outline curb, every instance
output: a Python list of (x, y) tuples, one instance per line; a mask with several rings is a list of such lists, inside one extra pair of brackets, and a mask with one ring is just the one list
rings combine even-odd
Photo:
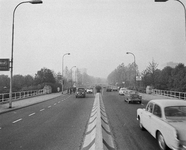
[(91, 113), (90, 118), (88, 122), (87, 129), (85, 133), (85, 136), (82, 148), (80, 149), (83, 150), (115, 150), (114, 142), (112, 137), (111, 132), (108, 121), (104, 106), (100, 92), (95, 95), (95, 98)]

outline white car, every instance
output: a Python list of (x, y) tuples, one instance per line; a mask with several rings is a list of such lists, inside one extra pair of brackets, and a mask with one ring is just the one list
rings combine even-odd
[(120, 88), (119, 91), (119, 95), (124, 95), (126, 90), (128, 89), (125, 88)]
[(157, 139), (159, 146), (161, 150), (165, 150), (169, 148), (175, 150), (186, 150), (186, 101), (182, 100), (162, 99), (158, 100), (153, 100), (149, 101), (145, 109), (141, 108), (137, 109), (137, 120), (139, 120), (139, 125), (142, 130), (145, 128), (153, 137)]

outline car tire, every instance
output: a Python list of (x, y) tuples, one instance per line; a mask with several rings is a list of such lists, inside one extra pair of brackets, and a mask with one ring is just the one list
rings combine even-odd
[(168, 150), (168, 148), (165, 142), (163, 135), (159, 132), (158, 131), (157, 138), (158, 144), (160, 148), (160, 150)]
[(138, 120), (139, 118), (139, 126), (142, 131), (146, 130), (145, 129), (142, 124), (139, 116)]

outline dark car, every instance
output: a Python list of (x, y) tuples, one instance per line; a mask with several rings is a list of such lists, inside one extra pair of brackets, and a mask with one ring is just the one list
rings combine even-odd
[(81, 97), (85, 98), (86, 96), (86, 89), (82, 87), (80, 87), (76, 89), (76, 95), (75, 93), (76, 97), (76, 98)]
[(127, 90), (125, 93), (124, 97), (124, 101), (125, 101), (129, 103), (133, 102), (137, 102), (141, 104), (142, 100), (142, 95), (141, 97), (137, 91)]
[(112, 88), (111, 87), (107, 87), (106, 90), (108, 92), (112, 92)]

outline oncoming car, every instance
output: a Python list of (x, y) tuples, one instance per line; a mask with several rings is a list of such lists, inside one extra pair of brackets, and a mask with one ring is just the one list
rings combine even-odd
[(86, 96), (86, 89), (82, 87), (80, 87), (76, 89), (76, 95), (75, 93), (76, 97), (76, 98), (81, 97), (85, 98)]
[(93, 88), (87, 88), (86, 91), (88, 93), (93, 93)]
[(125, 88), (120, 88), (119, 91), (119, 95), (125, 95), (125, 93), (127, 89)]
[(139, 121), (139, 125), (142, 130), (145, 129), (155, 138), (157, 139), (158, 143), (159, 146), (161, 150), (165, 150), (169, 149), (176, 150), (186, 150), (186, 101), (183, 100), (161, 99), (159, 100), (153, 100), (149, 101), (145, 109), (141, 108), (137, 109), (137, 120)]

